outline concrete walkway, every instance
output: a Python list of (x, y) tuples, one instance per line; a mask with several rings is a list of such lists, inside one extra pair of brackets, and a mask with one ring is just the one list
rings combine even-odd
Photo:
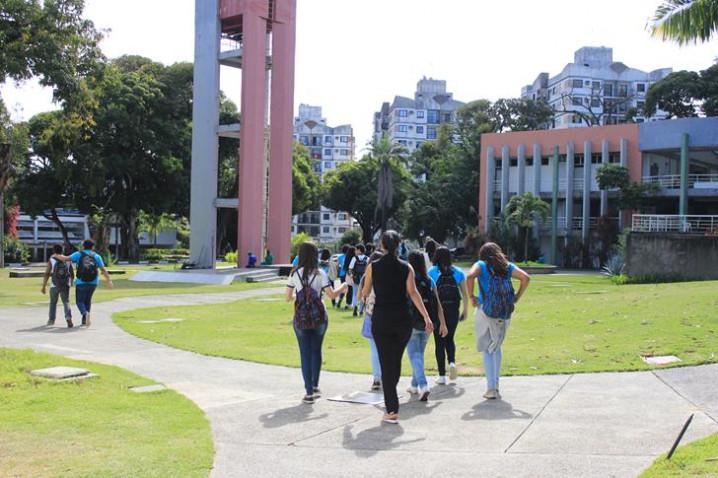
[[(685, 442), (718, 432), (718, 365), (635, 373), (612, 373), (502, 378), (503, 401), (483, 401), (483, 378), (460, 378), (455, 385), (433, 387), (429, 403), (411, 402), (401, 407), (401, 426), (381, 425), (381, 411), (373, 407), (321, 400), (312, 406), (300, 404), (303, 389), (299, 370), (204, 356), (152, 343), (127, 334), (110, 322), (111, 313), (142, 307), (218, 303), (260, 295), (277, 294), (277, 289), (210, 295), (192, 295), (128, 298), (96, 305), (91, 329), (45, 328), (45, 308), (0, 310), (0, 347), (30, 348), (74, 358), (116, 365), (161, 382), (189, 397), (205, 411), (211, 422), (216, 449), (213, 477), (359, 476), (558, 477), (634, 477), (658, 455), (667, 451), (689, 413), (697, 412)], [(366, 376), (325, 372), (320, 383), (326, 397), (367, 389), (371, 380)], [(402, 378), (400, 391), (409, 384)]]

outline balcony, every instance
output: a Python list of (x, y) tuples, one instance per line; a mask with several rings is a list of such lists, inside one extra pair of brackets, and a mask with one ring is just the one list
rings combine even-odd
[[(706, 189), (709, 188), (718, 188), (718, 173), (711, 174), (692, 174), (688, 175), (688, 188)], [(644, 176), (642, 179), (643, 183), (657, 184), (661, 189), (680, 189), (681, 175), (661, 175), (659, 176)]]
[[(583, 218), (579, 216), (580, 217), (574, 217), (572, 223), (572, 230), (583, 230)], [(547, 219), (541, 223), (541, 231), (550, 231), (552, 227), (552, 218), (547, 216)], [(567, 224), (566, 217), (558, 216), (558, 231), (564, 231), (567, 229)], [(588, 224), (590, 229), (596, 229), (598, 226), (600, 218), (598, 217), (590, 217)], [(611, 217), (607, 219), (617, 225), (619, 221), (619, 217)]]
[(632, 216), (632, 231), (637, 232), (646, 232), (677, 233), (707, 235), (718, 235), (718, 216), (712, 215), (647, 215), (637, 214)]

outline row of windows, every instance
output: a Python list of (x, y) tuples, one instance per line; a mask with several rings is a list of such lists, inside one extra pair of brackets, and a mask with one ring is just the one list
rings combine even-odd
[(399, 109), (395, 111), (395, 116), (402, 118), (406, 118), (407, 117), (411, 114), (415, 114), (416, 119), (423, 119), (425, 116), (425, 110), (416, 110), (414, 113), (414, 110)]
[[(320, 214), (315, 212), (309, 213), (303, 213), (299, 215), (297, 219), (299, 224), (318, 224), (319, 222)], [(346, 221), (348, 218), (348, 213), (336, 213), (338, 221)], [(331, 213), (321, 213), (322, 220), (327, 221), (331, 221)]]
[[(338, 149), (336, 150), (337, 154), (346, 156), (347, 155), (349, 154), (349, 150), (347, 149), (342, 149), (340, 150)], [(324, 155), (327, 156), (331, 156), (332, 154), (332, 149), (324, 149)]]
[[(596, 80), (574, 79), (568, 79), (563, 82), (563, 86), (565, 89), (588, 88), (598, 92), (601, 88), (601, 82)], [(628, 95), (629, 89), (629, 83), (619, 83), (603, 82), (603, 96), (614, 96), (624, 97)], [(640, 82), (635, 84), (635, 89), (637, 93), (644, 94), (647, 90), (649, 83), (644, 83)], [(555, 95), (557, 90), (557, 86), (551, 87), (551, 93)]]
[[(584, 153), (574, 153), (574, 167), (584, 167)], [(608, 163), (619, 164), (620, 162), (620, 152), (609, 152)], [(602, 164), (602, 153), (591, 153), (591, 164)], [(542, 156), (541, 163), (544, 166), (549, 166), (552, 156)], [(518, 167), (518, 158), (509, 158), (509, 163), (510, 167)], [(528, 166), (533, 166), (533, 157), (525, 157), (525, 164)], [(502, 163), (502, 159), (495, 159), (495, 169), (501, 169)], [(567, 163), (567, 155), (563, 154), (559, 156), (559, 163)]]
[[(306, 146), (312, 145), (313, 146), (319, 146), (321, 141), (321, 136), (315, 135), (303, 135), (299, 137), (299, 141)], [(335, 139), (340, 143), (349, 143), (350, 137), (348, 136), (338, 136), (333, 138), (332, 136), (324, 136), (324, 145), (333, 145)]]
[[(440, 124), (440, 117), (442, 122), (451, 122), (452, 114), (451, 112), (447, 112), (440, 114), (440, 110), (426, 110), (426, 115), (427, 123), (432, 124)], [(412, 114), (414, 110), (396, 109), (395, 116), (399, 118), (407, 118), (411, 112)], [(423, 119), (425, 116), (425, 110), (416, 110), (415, 114), (417, 119)]]

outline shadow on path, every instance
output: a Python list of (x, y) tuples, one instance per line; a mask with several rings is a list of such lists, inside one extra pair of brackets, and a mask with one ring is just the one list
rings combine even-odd
[(492, 420), (515, 419), (531, 419), (533, 415), (518, 409), (514, 409), (510, 403), (502, 400), (485, 400), (475, 405), (472, 410), (466, 413), (462, 416), (462, 420)]
[(455, 384), (449, 384), (447, 385), (436, 385), (430, 389), (430, 398), (443, 400), (448, 399), (460, 398), (462, 396), (466, 393), (466, 389)]
[(327, 413), (319, 415), (311, 416), (313, 409), (312, 405), (302, 404), (290, 407), (276, 410), (272, 412), (260, 415), (259, 420), (265, 428), (277, 428), (293, 424), (304, 423), (329, 417)]
[(14, 332), (22, 333), (26, 332), (51, 334), (58, 333), (69, 333), (80, 332), (85, 329), (78, 326), (71, 328), (56, 325), (52, 326), (43, 325), (32, 328), (24, 329), (19, 329)]
[(382, 423), (375, 427), (363, 430), (354, 436), (352, 432), (352, 425), (345, 425), (343, 432), (343, 447), (349, 450), (353, 450), (357, 456), (365, 458), (373, 456), (379, 452), (388, 451), (399, 447), (406, 444), (422, 441), (425, 438), (419, 438), (408, 440), (396, 441), (404, 434), (404, 430), (401, 425), (391, 424)]

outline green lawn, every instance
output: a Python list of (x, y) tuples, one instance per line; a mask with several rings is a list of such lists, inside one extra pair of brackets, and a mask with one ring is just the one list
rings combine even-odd
[[(128, 279), (141, 270), (171, 270), (176, 266), (170, 265), (162, 265), (158, 266), (138, 266), (116, 267), (127, 271), (126, 275), (113, 275), (114, 290), (107, 288), (103, 280), (98, 291), (95, 295), (93, 301), (100, 302), (126, 297), (173, 294), (198, 294), (227, 292), (268, 287), (264, 284), (234, 283), (228, 286), (217, 286), (175, 283), (133, 282)], [(0, 308), (9, 307), (20, 307), (40, 305), (45, 305), (49, 297), (41, 295), (42, 278), (13, 279), (9, 278), (7, 270), (1, 270), (0, 275)]]
[[(47, 477), (207, 477), (213, 462), (213, 445), (209, 423), (201, 411), (190, 401), (174, 391), (167, 390), (137, 395), (127, 389), (132, 386), (152, 384), (149, 380), (115, 367), (72, 360), (53, 355), (0, 348), (0, 476)], [(75, 381), (55, 383), (28, 375), (27, 371), (56, 365), (79, 366), (97, 373), (99, 377)]]
[(704, 439), (697, 441), (685, 446), (678, 448), (670, 461), (666, 460), (665, 456), (661, 457), (649, 468), (640, 475), (640, 478), (698, 477), (712, 478), (718, 476), (718, 433)]
[[(505, 347), (503, 371), (507, 374), (542, 374), (572, 372), (615, 371), (650, 369), (639, 356), (672, 354), (680, 357), (683, 365), (718, 362), (718, 281), (652, 285), (614, 285), (605, 278), (597, 276), (535, 276), (524, 300), (517, 308)], [(298, 366), (298, 354), (291, 326), (292, 307), (277, 297), (272, 301), (265, 297), (212, 306), (176, 307), (135, 310), (115, 315), (114, 320), (124, 329), (135, 335), (179, 348), (206, 354), (290, 366)], [(325, 343), (324, 361), (327, 369), (367, 373), (370, 368), (368, 344), (360, 335), (361, 320), (343, 312), (330, 311), (330, 324)], [(464, 374), (482, 374), (480, 354), (476, 353), (472, 318), (459, 325), (457, 336), (457, 361)], [(163, 318), (185, 318), (182, 322), (145, 324), (138, 321)], [(435, 369), (431, 340), (427, 352), (427, 365), (430, 370)]]

